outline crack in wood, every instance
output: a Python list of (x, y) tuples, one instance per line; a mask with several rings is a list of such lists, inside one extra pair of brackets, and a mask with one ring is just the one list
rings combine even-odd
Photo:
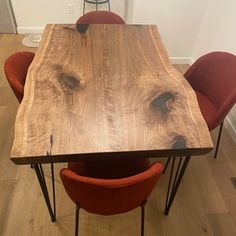
[(51, 133), (50, 138), (50, 147), (49, 151), (46, 152), (46, 154), (47, 156), (51, 156), (53, 143), (53, 136)]

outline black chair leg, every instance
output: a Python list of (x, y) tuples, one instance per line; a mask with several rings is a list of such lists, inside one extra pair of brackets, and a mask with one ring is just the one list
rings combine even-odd
[(147, 201), (145, 199), (141, 205), (141, 236), (144, 236), (144, 227), (145, 213), (145, 206)]
[(85, 3), (86, 5), (85, 1), (86, 0), (84, 0), (83, 7), (83, 16), (85, 13)]
[(98, 7), (100, 4), (104, 4), (107, 3), (108, 5), (108, 10), (109, 12), (111, 8), (110, 5), (110, 1), (109, 0), (101, 2), (100, 2), (97, 0), (92, 1), (90, 0), (91, 1), (85, 0), (84, 0), (83, 5), (83, 14), (85, 14), (85, 11), (86, 3), (90, 3), (95, 4), (96, 10), (97, 12), (99, 10)]
[(221, 137), (222, 129), (223, 129), (223, 125), (224, 121), (223, 121), (220, 126), (219, 132), (217, 140), (216, 150), (215, 151), (214, 158), (217, 158), (218, 151)]
[(76, 210), (75, 225), (75, 236), (79, 236), (79, 215), (80, 205), (78, 204), (76, 204)]

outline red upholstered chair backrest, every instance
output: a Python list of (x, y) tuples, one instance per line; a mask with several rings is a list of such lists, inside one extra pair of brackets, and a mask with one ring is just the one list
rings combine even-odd
[(19, 102), (21, 102), (23, 98), (24, 88), (25, 81), (28, 69), (35, 55), (34, 53), (25, 51), (23, 52), (18, 52), (10, 56), (5, 62), (4, 68), (6, 77), (13, 91)]
[(115, 179), (126, 177), (137, 174), (144, 171), (148, 169), (150, 165), (150, 162), (148, 158), (131, 158), (122, 157), (120, 158), (107, 158), (96, 160), (97, 159), (75, 162), (69, 162), (68, 164), (68, 168), (78, 174), (82, 176), (85, 176), (94, 178), (111, 179)]
[(221, 123), (232, 107), (236, 101), (236, 56), (232, 54), (224, 52), (213, 52), (200, 57), (188, 70), (184, 76), (188, 81), (195, 91), (199, 92), (207, 97), (213, 104), (217, 110), (217, 114), (215, 114), (215, 127)]
[(89, 12), (80, 17), (77, 21), (76, 24), (125, 24), (124, 20), (118, 15), (112, 12), (106, 11), (91, 11), (93, 12)]
[[(71, 200), (87, 211), (92, 213), (104, 215), (111, 215), (126, 212), (140, 206), (143, 201), (147, 199), (154, 187), (163, 170), (163, 164), (156, 162), (145, 170), (137, 173), (137, 171), (143, 169), (137, 165), (134, 165), (134, 172), (131, 171), (132, 167), (127, 168), (124, 167), (123, 171), (118, 166), (115, 168), (121, 170), (123, 177), (118, 175), (119, 178), (108, 178), (108, 176), (111, 172), (114, 166), (109, 169), (97, 167), (103, 172), (100, 176), (105, 176), (105, 178), (96, 178), (88, 176), (93, 173), (86, 173), (85, 169), (82, 168), (83, 175), (81, 175), (72, 170), (66, 168), (61, 170), (60, 175), (64, 186)], [(135, 173), (135, 175), (130, 175), (130, 173)], [(103, 173), (107, 171), (108, 174), (108, 175)], [(88, 169), (91, 171), (95, 168)], [(128, 172), (125, 174), (126, 168)]]

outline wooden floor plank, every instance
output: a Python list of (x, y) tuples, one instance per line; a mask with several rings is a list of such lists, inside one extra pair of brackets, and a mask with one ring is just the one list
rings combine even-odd
[(15, 182), (15, 180), (11, 180), (11, 179), (9, 180), (0, 180), (0, 187), (1, 191), (0, 196), (0, 235), (6, 235), (5, 233), (6, 223), (8, 219), (8, 215), (10, 211), (9, 209), (11, 206), (12, 198), (14, 190)]
[(231, 217), (228, 213), (223, 213), (221, 214), (209, 214), (208, 216), (209, 220), (213, 227), (213, 232), (214, 236), (219, 236), (226, 235), (230, 236), (231, 235), (236, 235), (236, 230), (235, 221), (234, 223)]

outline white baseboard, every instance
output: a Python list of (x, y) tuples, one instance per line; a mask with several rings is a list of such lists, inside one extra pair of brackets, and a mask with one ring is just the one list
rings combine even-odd
[(232, 139), (233, 139), (233, 140), (236, 145), (236, 129), (233, 125), (229, 118), (227, 116), (224, 122), (224, 125)]
[(17, 27), (17, 30), (18, 34), (42, 34), (44, 29), (44, 27)]
[(192, 57), (169, 57), (169, 59), (172, 65), (173, 64), (188, 64), (190, 65), (194, 63), (192, 62), (194, 62)]

